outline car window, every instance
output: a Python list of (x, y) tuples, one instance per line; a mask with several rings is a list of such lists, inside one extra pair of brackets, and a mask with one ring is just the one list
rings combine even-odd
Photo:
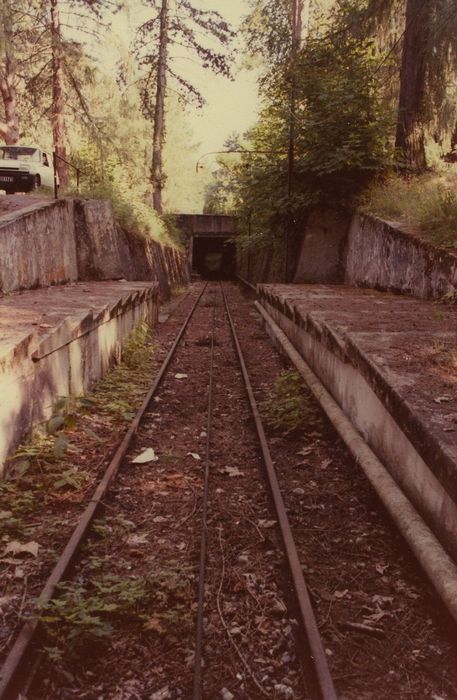
[(4, 146), (0, 148), (0, 158), (8, 160), (13, 160), (28, 161), (39, 162), (40, 158), (38, 149), (31, 147)]
[(48, 157), (46, 153), (43, 153), (42, 155), (42, 159), (43, 165), (50, 167), (49, 166), (49, 162)]

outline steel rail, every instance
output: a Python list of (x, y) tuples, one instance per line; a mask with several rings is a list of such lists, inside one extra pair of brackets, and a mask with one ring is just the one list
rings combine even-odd
[(196, 641), (194, 660), (193, 700), (201, 700), (202, 667), (203, 649), (203, 626), (205, 595), (205, 580), (208, 538), (207, 521), (209, 486), (210, 460), (210, 451), (213, 413), (214, 356), (215, 307), (213, 307), (210, 358), (208, 397), (206, 446), (204, 470), (204, 485), (202, 501), (202, 529), (199, 568), (198, 599)]
[[(206, 283), (197, 298), (180, 329), (153, 383), (122, 441), (118, 447), (88, 504), (83, 512), (77, 525), (49, 577), (37, 601), (37, 609), (51, 600), (57, 586), (64, 578), (70, 566), (111, 483), (116, 476), (132, 440), (151, 401), (161, 384), (180, 342), (208, 284)], [(36, 668), (32, 663), (32, 669), (24, 674), (24, 667), (29, 659), (39, 627), (39, 617), (33, 617), (23, 625), (0, 671), (0, 700), (16, 700), (31, 674), (36, 672)]]
[(255, 292), (257, 291), (256, 288), (255, 284), (251, 283), (251, 282), (240, 275), (237, 274), (236, 276), (238, 280)]
[(257, 433), (263, 457), (269, 486), (283, 542), (285, 553), (303, 628), (307, 639), (310, 658), (315, 677), (315, 687), (310, 689), (316, 699), (323, 700), (337, 700), (337, 695), (328, 665), (320, 634), (303, 574), (298, 554), (289, 522), (275, 469), (268, 445), (262, 422), (237, 334), (224, 289), (221, 284), (222, 294), (234, 344), (237, 354)]

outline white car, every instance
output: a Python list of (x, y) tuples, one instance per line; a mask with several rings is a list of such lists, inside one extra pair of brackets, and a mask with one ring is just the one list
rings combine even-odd
[(8, 193), (21, 192), (28, 192), (41, 186), (54, 188), (54, 172), (52, 155), (35, 146), (3, 145), (0, 149), (0, 188)]

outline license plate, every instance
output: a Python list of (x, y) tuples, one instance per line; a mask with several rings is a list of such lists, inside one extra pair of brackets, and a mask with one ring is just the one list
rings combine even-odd
[(14, 180), (14, 178), (13, 177), (0, 175), (0, 181), (9, 182), (13, 182)]

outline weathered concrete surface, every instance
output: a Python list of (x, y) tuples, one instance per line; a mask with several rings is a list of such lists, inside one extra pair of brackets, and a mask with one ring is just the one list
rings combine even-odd
[(156, 321), (158, 312), (158, 283), (123, 282), (98, 282), (78, 283), (15, 294), (0, 300), (0, 469), (7, 455), (30, 430), (34, 424), (49, 417), (57, 397), (82, 394), (99, 378), (120, 355), (120, 347), (123, 339), (142, 319), (152, 326)]
[(73, 205), (72, 200), (61, 200), (46, 204), (40, 203), (0, 217), (0, 291), (7, 293), (18, 290), (64, 283), (76, 280), (78, 273), (77, 268)]
[(99, 280), (120, 279), (158, 281), (162, 298), (167, 298), (172, 286), (183, 285), (189, 281), (190, 271), (186, 253), (175, 248), (164, 246), (150, 239), (143, 239), (127, 234), (115, 223), (111, 202), (102, 200), (63, 199), (46, 203), (41, 202), (0, 217), (0, 292), (7, 293), (14, 291), (48, 286), (78, 280)]
[(400, 229), (398, 224), (381, 220), (372, 216), (358, 214), (353, 217), (349, 231), (345, 259), (345, 270), (344, 283), (351, 285), (363, 286), (406, 293), (423, 298), (438, 298), (457, 287), (457, 257), (445, 252)]
[[(290, 279), (295, 283), (330, 284), (344, 284), (402, 293), (422, 298), (440, 298), (445, 294), (457, 288), (457, 257), (424, 241), (393, 222), (387, 222), (373, 216), (358, 214), (351, 217), (330, 210), (312, 211), (295, 248), (296, 255), (289, 268), (296, 270)], [(251, 253), (241, 251), (238, 257), (239, 273), (251, 282), (276, 282), (285, 280), (284, 250), (285, 242), (273, 243)]]
[(75, 216), (75, 233), (78, 271), (78, 279), (83, 280), (134, 279), (135, 270), (130, 255), (124, 234), (119, 229), (114, 219), (112, 207), (110, 201), (90, 200), (75, 200), (74, 204)]
[(445, 307), (438, 307), (433, 303), (366, 290), (338, 286), (260, 285), (259, 300), (289, 338), (354, 424), (452, 555), (457, 558), (457, 381), (454, 362), (457, 345), (457, 312)]
[(314, 211), (308, 219), (305, 232), (299, 252), (299, 257), (295, 268), (294, 283), (322, 283), (341, 284), (344, 280), (345, 249), (350, 218), (342, 213), (331, 211)]
[(212, 237), (219, 236), (224, 237), (236, 235), (237, 230), (236, 217), (227, 215), (211, 214), (179, 214), (177, 217), (177, 224), (186, 236), (207, 236)]
[(276, 282), (284, 280), (285, 268), (285, 249), (282, 241), (276, 241), (255, 250), (249, 249), (237, 251), (237, 273), (252, 283), (265, 282)]

